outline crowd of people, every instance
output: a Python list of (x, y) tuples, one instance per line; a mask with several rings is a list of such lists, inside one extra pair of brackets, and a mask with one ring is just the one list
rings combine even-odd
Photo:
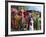
[[(40, 25), (39, 25), (38, 26), (36, 25), (37, 23), (36, 21), (39, 21), (36, 19), (36, 17), (39, 17), (39, 19), (42, 17), (39, 15), (39, 13), (36, 14), (36, 15), (32, 13), (30, 10), (24, 10), (25, 9), (17, 10), (16, 8), (11, 8), (11, 29), (12, 31), (27, 31), (28, 30), (40, 29), (41, 28), (40, 25), (41, 25), (41, 20), (40, 20)], [(36, 27), (39, 27), (39, 28)], [(36, 20), (36, 21), (35, 21)], [(39, 24), (39, 23), (38, 23)]]

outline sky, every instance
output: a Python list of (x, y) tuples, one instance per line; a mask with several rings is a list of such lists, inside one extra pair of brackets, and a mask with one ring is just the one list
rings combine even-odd
[(41, 6), (28, 6), (28, 10), (33, 10), (41, 12), (42, 9)]

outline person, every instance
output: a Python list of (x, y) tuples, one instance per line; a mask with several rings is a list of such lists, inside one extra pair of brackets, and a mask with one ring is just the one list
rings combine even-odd
[(18, 14), (18, 10), (15, 8), (11, 8), (11, 30), (14, 31), (18, 31), (19, 30), (18, 27), (18, 22), (17, 21), (19, 17)]
[(41, 14), (39, 12), (37, 15), (38, 24), (37, 25), (37, 30), (40, 30), (41, 28)]
[(37, 13), (36, 19), (34, 21), (34, 29), (36, 30), (40, 30), (41, 28), (41, 14), (39, 13)]
[(32, 15), (31, 11), (30, 13), (29, 11), (29, 30), (34, 30), (34, 29), (33, 25), (35, 24), (33, 24), (34, 22)]

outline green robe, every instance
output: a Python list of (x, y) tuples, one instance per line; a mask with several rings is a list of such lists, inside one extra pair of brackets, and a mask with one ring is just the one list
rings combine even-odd
[(35, 30), (40, 30), (41, 20), (41, 18), (40, 17), (36, 17), (36, 21), (35, 19), (34, 22)]

